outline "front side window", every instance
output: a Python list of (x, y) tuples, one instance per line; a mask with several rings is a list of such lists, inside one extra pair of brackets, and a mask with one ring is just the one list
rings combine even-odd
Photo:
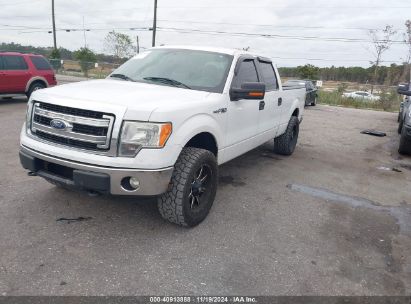
[(52, 68), (50, 64), (45, 58), (37, 56), (31, 56), (30, 58), (32, 62), (37, 70), (52, 70)]
[(141, 53), (128, 61), (113, 72), (110, 77), (115, 77), (133, 81), (152, 83), (163, 85), (178, 86), (191, 89), (211, 92), (222, 93), (225, 85), (228, 73), (232, 63), (233, 56), (226, 54), (204, 51), (177, 49), (155, 49)]
[(269, 91), (277, 90), (278, 88), (278, 84), (274, 69), (271, 63), (267, 62), (260, 62), (260, 64), (262, 76), (266, 85), (266, 90)]
[(3, 69), (6, 70), (26, 70), (29, 68), (28, 67), (23, 57), (19, 56), (9, 55), (4, 55), (6, 56), (2, 56), (3, 65)]
[(252, 60), (245, 60), (239, 63), (240, 65), (236, 76), (233, 81), (232, 87), (237, 88), (241, 88), (242, 83), (253, 82), (259, 82), (258, 76), (254, 62), (254, 60), (250, 59)]

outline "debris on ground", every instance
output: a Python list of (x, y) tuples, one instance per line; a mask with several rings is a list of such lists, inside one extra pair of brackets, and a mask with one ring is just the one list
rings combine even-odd
[(87, 221), (92, 219), (92, 217), (81, 217), (81, 216), (77, 218), (60, 218), (55, 221), (60, 222), (67, 222), (69, 224), (73, 222)]
[(400, 173), (403, 171), (399, 169), (394, 167), (393, 168), (381, 166), (376, 168), (379, 170), (388, 171), (398, 172), (396, 173)]
[(365, 134), (379, 137), (383, 137), (387, 136), (387, 134), (383, 132), (375, 130), (365, 130), (361, 131), (361, 134)]

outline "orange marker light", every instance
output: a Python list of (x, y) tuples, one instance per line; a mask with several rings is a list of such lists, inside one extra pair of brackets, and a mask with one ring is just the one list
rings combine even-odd
[(166, 123), (161, 126), (161, 128), (159, 140), (159, 146), (163, 148), (166, 142), (170, 136), (172, 132), (172, 124), (170, 123)]
[(263, 93), (259, 92), (251, 92), (250, 91), (249, 96), (256, 97), (262, 97), (265, 95)]

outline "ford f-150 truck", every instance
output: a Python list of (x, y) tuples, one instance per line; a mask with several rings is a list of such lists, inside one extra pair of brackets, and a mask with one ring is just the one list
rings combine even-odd
[(159, 213), (166, 219), (179, 225), (191, 227), (197, 225), (207, 216), (215, 198), (218, 181), (218, 166), (235, 158), (274, 138), (274, 152), (290, 156), (295, 150), (304, 108), (305, 88), (283, 90), (278, 72), (270, 59), (244, 51), (214, 48), (188, 47), (172, 47), (168, 46), (150, 49), (137, 55), (118, 68), (106, 79), (67, 84), (34, 92), (28, 103), (26, 120), (21, 132), (20, 160), (23, 167), (29, 171), (29, 175), (39, 176), (57, 185), (78, 188), (95, 193), (105, 193), (114, 195), (157, 196)]

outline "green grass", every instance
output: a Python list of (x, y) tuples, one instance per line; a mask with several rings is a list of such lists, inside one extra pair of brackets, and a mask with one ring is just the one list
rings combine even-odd
[(381, 100), (377, 101), (367, 101), (356, 99), (342, 97), (342, 93), (336, 92), (329, 92), (319, 91), (318, 96), (318, 104), (324, 104), (334, 106), (339, 106), (351, 108), (365, 109), (369, 109), (385, 111), (394, 112), (398, 111), (401, 100), (399, 96), (394, 92), (389, 91), (381, 94)]

